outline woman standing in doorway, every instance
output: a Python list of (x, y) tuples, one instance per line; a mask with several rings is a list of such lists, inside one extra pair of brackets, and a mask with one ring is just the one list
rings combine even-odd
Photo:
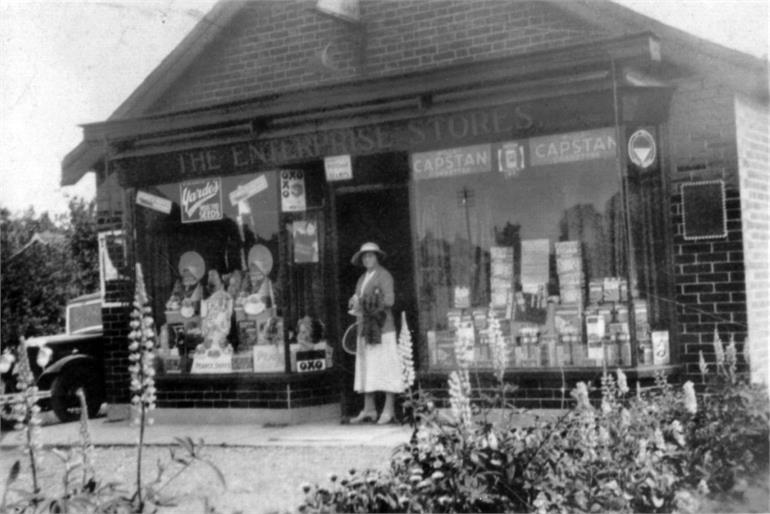
[[(354, 388), (356, 392), (364, 394), (364, 408), (358, 415), (349, 421), (354, 424), (377, 420), (377, 424), (387, 424), (394, 420), (394, 409), (395, 393), (401, 393), (403, 389), (392, 308), (394, 301), (394, 289), (392, 276), (379, 262), (386, 256), (376, 243), (368, 242), (363, 244), (352, 260), (353, 265), (363, 265), (366, 271), (359, 279), (355, 291), (349, 302), (351, 313), (357, 316), (358, 325)], [(378, 420), (374, 392), (385, 392), (384, 406)]]

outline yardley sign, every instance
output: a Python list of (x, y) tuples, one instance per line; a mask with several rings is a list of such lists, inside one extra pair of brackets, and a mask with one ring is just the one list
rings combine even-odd
[(211, 175), (223, 175), (270, 168), (337, 155), (367, 155), (392, 151), (420, 151), (441, 148), (458, 147), (522, 137), (551, 131), (558, 132), (599, 124), (605, 124), (612, 119), (611, 103), (603, 96), (589, 96), (579, 101), (565, 97), (458, 112), (344, 128), (327, 129), (281, 137), (271, 138), (269, 131), (254, 140), (213, 146), (188, 151), (170, 152), (151, 156), (117, 159), (124, 185), (165, 182)]

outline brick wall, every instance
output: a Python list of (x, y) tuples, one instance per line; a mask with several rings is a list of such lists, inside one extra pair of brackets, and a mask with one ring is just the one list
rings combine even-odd
[[(230, 27), (214, 42), (180, 80), (178, 85), (158, 101), (151, 111), (177, 110), (248, 98), (271, 92), (346, 81), (353, 77), (374, 77), (553, 48), (605, 37), (608, 33), (573, 20), (556, 8), (543, 3), (494, 0), (437, 0), (433, 1), (401, 0), (361, 0), (362, 17), (366, 22), (365, 66), (360, 70), (356, 50), (356, 34), (348, 25), (314, 11), (315, 0), (257, 1), (247, 3)], [(329, 62), (335, 71), (320, 66), (319, 54), (328, 45)]]
[(768, 344), (770, 340), (770, 141), (768, 135), (770, 128), (770, 115), (767, 104), (761, 105), (742, 97), (737, 97), (735, 102), (737, 146), (742, 207), (743, 243), (744, 248), (749, 336), (748, 342), (751, 365), (752, 379), (770, 384), (768, 361)]
[(339, 378), (329, 372), (309, 375), (284, 375), (280, 377), (263, 377), (252, 375), (235, 377), (226, 375), (193, 379), (186, 377), (166, 375), (157, 377), (158, 390), (157, 405), (162, 408), (295, 408), (320, 405), (339, 402)]
[[(698, 353), (702, 350), (708, 361), (713, 359), (713, 342), (715, 328), (723, 340), (734, 337), (740, 349), (747, 335), (746, 295), (740, 193), (738, 188), (737, 153), (735, 134), (734, 94), (725, 88), (705, 79), (682, 81), (673, 97), (669, 125), (669, 142), (671, 150), (671, 166), (669, 179), (672, 185), (671, 211), (674, 234), (674, 275), (681, 347), (679, 355), (685, 364), (685, 372), (690, 375), (698, 374)], [(681, 187), (683, 183), (716, 179), (725, 179), (728, 235), (724, 238), (695, 241), (684, 241), (683, 234)]]

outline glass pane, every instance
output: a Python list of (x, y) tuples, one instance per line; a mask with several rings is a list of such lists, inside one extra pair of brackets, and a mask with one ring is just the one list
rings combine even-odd
[[(615, 159), (605, 158), (565, 163), (541, 163), (512, 174), (486, 172), (414, 181), (419, 261), (417, 275), (421, 334), (427, 339), (432, 367), (453, 366), (453, 344), (458, 332), (474, 338), (474, 361), (482, 367), (491, 365), (491, 351), (485, 328), (490, 314), (499, 319), (508, 348), (510, 366), (600, 365), (604, 361), (620, 363), (622, 350), (627, 362), (630, 354), (626, 285), (627, 257), (619, 180)], [(611, 332), (622, 334), (612, 338)]]

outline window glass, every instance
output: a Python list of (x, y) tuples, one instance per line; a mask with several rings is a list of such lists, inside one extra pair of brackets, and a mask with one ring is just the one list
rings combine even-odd
[(485, 170), (475, 173), (414, 180), (417, 233), (417, 280), (421, 334), (427, 339), (431, 367), (453, 367), (455, 339), (472, 339), (475, 361), (479, 367), (492, 366), (492, 351), (487, 330), (490, 315), (499, 320), (510, 367), (586, 366), (630, 363), (626, 237), (616, 159), (606, 153), (595, 159), (560, 162), (531, 155), (527, 166), (512, 173)]
[[(139, 195), (170, 201), (171, 211), (143, 206), (152, 202), (139, 202), (136, 208), (137, 256), (143, 267), (159, 330), (160, 354), (163, 372), (184, 374), (249, 372), (264, 373), (284, 373), (287, 369), (286, 353), (291, 351), (287, 335), (295, 337), (297, 323), (307, 310), (315, 316), (325, 316), (325, 312), (316, 312), (314, 299), (288, 299), (290, 290), (305, 286), (310, 292), (321, 288), (323, 254), (321, 233), (324, 227), (322, 212), (317, 212), (323, 195), (318, 177), (306, 180), (304, 171), (281, 171), (208, 178), (141, 188)], [(297, 276), (306, 280), (298, 287)], [(313, 338), (321, 337), (316, 327)], [(289, 312), (293, 318), (283, 318)]]

